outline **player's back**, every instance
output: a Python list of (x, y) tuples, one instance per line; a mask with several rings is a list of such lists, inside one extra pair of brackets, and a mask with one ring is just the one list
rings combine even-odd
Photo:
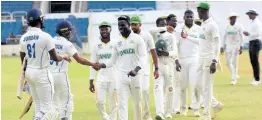
[[(55, 46), (55, 48), (58, 54), (70, 56), (70, 57), (74, 55), (74, 54), (78, 52), (77, 51), (71, 42), (69, 41), (65, 38), (60, 36), (57, 36), (53, 38), (53, 43)], [(65, 60), (63, 60), (59, 62), (53, 61), (55, 60), (50, 59), (50, 66), (49, 68), (52, 73), (55, 72), (67, 72), (68, 70), (68, 66), (69, 62)]]
[(20, 40), (21, 46), (21, 51), (26, 53), (27, 57), (27, 67), (40, 69), (45, 68), (47, 68), (49, 65), (49, 61), (50, 57), (48, 51), (49, 51), (54, 48), (54, 46), (51, 42), (52, 37), (47, 33), (42, 31), (40, 28), (32, 27), (30, 27), (26, 33), (22, 36)]

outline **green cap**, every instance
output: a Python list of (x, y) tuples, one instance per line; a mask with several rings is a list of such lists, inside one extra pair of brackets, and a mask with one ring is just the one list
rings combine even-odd
[(132, 16), (131, 19), (131, 24), (134, 23), (132, 24), (137, 24), (141, 23), (141, 20), (139, 16)]
[(105, 21), (103, 22), (99, 25), (99, 28), (104, 26), (105, 27), (111, 27), (111, 24)]
[(207, 2), (200, 2), (200, 3), (197, 8), (208, 9), (210, 9), (210, 4)]

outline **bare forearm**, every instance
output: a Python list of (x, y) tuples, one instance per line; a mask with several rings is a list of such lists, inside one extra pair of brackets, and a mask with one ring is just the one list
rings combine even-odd
[(92, 63), (84, 58), (80, 57), (80, 60), (78, 61), (77, 62), (83, 65), (93, 66), (93, 63)]

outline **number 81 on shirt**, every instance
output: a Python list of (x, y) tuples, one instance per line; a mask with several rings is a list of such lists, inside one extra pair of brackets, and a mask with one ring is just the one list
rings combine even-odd
[(27, 44), (27, 49), (29, 58), (33, 58), (31, 57), (36, 58), (35, 51), (35, 44), (34, 42), (31, 46), (31, 44)]

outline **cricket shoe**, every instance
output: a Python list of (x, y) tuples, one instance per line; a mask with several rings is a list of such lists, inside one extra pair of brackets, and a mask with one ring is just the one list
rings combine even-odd
[(217, 114), (223, 109), (224, 105), (223, 104), (219, 102), (214, 108), (213, 106), (213, 113), (214, 113), (212, 117), (213, 119), (216, 118)]
[(236, 85), (237, 81), (238, 80), (232, 80), (231, 83), (231, 85)]
[(251, 82), (250, 83), (250, 84), (256, 86), (260, 84), (262, 82), (254, 80)]
[(181, 107), (181, 115), (183, 116), (187, 116), (188, 109), (186, 108), (188, 107)]
[(205, 114), (201, 116), (198, 120), (211, 120), (211, 119), (210, 115), (205, 115)]
[(163, 114), (162, 113), (158, 113), (155, 118), (157, 120), (165, 120), (165, 118)]
[(195, 109), (197, 110), (193, 110), (193, 113), (194, 117), (200, 117), (200, 115), (199, 110)]
[(166, 119), (172, 119), (172, 115), (169, 113), (168, 112), (165, 116)]

